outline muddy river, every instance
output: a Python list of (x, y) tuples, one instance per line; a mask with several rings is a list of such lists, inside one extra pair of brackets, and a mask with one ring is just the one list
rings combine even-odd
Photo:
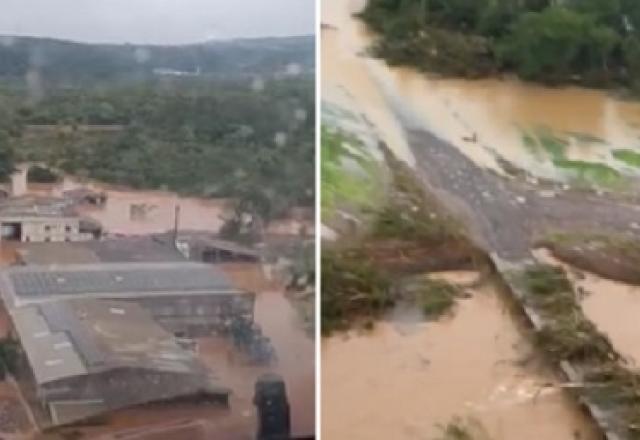
[(640, 169), (614, 153), (618, 150), (627, 150), (626, 156), (640, 154), (640, 103), (619, 99), (605, 92), (574, 87), (551, 88), (522, 82), (514, 79), (461, 80), (430, 77), (409, 68), (389, 68), (384, 62), (368, 58), (362, 54), (375, 39), (352, 14), (362, 9), (367, 0), (330, 0), (322, 3), (322, 41), (323, 97), (325, 101), (338, 103), (356, 113), (363, 113), (379, 131), (381, 136), (400, 157), (412, 162), (400, 125), (428, 130), (455, 146), (478, 164), (502, 172), (495, 156), (501, 157), (539, 176), (565, 180), (575, 178), (576, 169), (569, 169), (564, 161), (578, 161), (603, 164), (621, 173), (637, 176)]
[(322, 346), (322, 405), (323, 411), (322, 432), (325, 439), (433, 439), (441, 433), (437, 425), (446, 425), (455, 417), (473, 420), (491, 440), (567, 440), (576, 438), (593, 440), (597, 437), (590, 424), (563, 391), (555, 386), (557, 381), (534, 354), (504, 304), (495, 287), (489, 284), (472, 291), (472, 297), (459, 303), (453, 316), (437, 322), (422, 323), (404, 319), (380, 322), (372, 332), (364, 334), (339, 334), (324, 340)]

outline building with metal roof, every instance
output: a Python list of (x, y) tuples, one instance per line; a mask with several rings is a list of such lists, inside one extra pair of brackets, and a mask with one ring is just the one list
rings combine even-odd
[(146, 403), (195, 396), (213, 401), (226, 400), (229, 390), (221, 385), (206, 367), (201, 364), (194, 353), (180, 346), (173, 335), (157, 324), (149, 312), (135, 303), (95, 299), (74, 299), (26, 306), (11, 311), (16, 335), (21, 342), (22, 353), (19, 379), (29, 394), (27, 401), (34, 402), (34, 411), (42, 425), (56, 425), (73, 423), (108, 411)]
[(150, 263), (94, 263), (86, 264), (14, 266), (0, 271), (0, 293), (9, 309), (62, 300), (84, 298), (120, 300), (135, 302), (150, 312), (156, 321), (174, 334), (196, 336), (209, 334), (224, 327), (230, 318), (241, 316), (253, 322), (254, 294), (235, 288), (221, 271), (207, 264), (190, 262)]
[(168, 244), (174, 247), (177, 246), (185, 257), (191, 260), (210, 263), (243, 262), (255, 263), (260, 261), (261, 257), (261, 253), (259, 250), (233, 241), (222, 239), (215, 234), (205, 231), (191, 231), (180, 230), (177, 234), (174, 232), (169, 232), (162, 234), (156, 234), (154, 238), (158, 241)]
[(100, 226), (93, 221), (81, 218), (75, 211), (69, 200), (50, 197), (32, 196), (9, 198), (0, 201), (0, 239), (5, 240), (27, 242), (37, 242), (80, 241), (93, 239), (100, 234)]
[[(208, 264), (180, 260), (167, 262), (138, 262), (25, 265), (9, 267), (0, 271), (0, 293), (13, 323), (14, 333), (22, 346), (18, 381), (41, 426), (69, 424), (116, 409), (150, 402), (181, 399), (225, 400), (229, 391), (216, 381), (194, 355), (181, 345), (183, 339), (209, 335), (216, 331), (229, 329), (229, 323), (238, 318), (253, 321), (254, 294), (234, 287), (222, 272)], [(78, 252), (71, 252), (65, 260), (85, 259), (87, 247)]]
[(25, 265), (51, 265), (96, 263), (100, 262), (111, 263), (118, 262), (122, 263), (149, 262), (183, 262), (188, 260), (176, 248), (172, 243), (163, 242), (150, 235), (143, 235), (139, 236), (113, 237), (104, 239), (78, 242), (67, 242), (23, 243), (17, 250), (19, 263)]

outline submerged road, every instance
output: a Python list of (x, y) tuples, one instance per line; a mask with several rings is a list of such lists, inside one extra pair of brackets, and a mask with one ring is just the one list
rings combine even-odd
[[(630, 233), (640, 238), (640, 203), (617, 200), (610, 194), (599, 195), (588, 192), (554, 190), (505, 178), (479, 166), (454, 146), (438, 138), (429, 131), (417, 129), (404, 125), (407, 140), (416, 159), (416, 172), (428, 189), (436, 195), (454, 213), (461, 217), (474, 239), (489, 252), (493, 252), (505, 260), (516, 261), (530, 257), (532, 240), (550, 231), (561, 231), (591, 230)], [(479, 145), (470, 143), (468, 148), (483, 148)]]

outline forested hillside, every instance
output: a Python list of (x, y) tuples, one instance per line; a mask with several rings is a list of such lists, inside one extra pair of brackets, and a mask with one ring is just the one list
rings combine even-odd
[(514, 72), (524, 79), (550, 83), (565, 83), (570, 82), (602, 87), (627, 86), (640, 90), (640, 3), (636, 0), (371, 0), (361, 15), (366, 22), (383, 36), (372, 50), (393, 64), (413, 65), (425, 70), (452, 76), (481, 77), (503, 72)]
[(171, 71), (175, 73), (207, 75), (221, 77), (256, 74), (269, 75), (285, 72), (288, 66), (293, 64), (299, 66), (300, 70), (308, 73), (314, 69), (314, 40), (312, 36), (215, 41), (183, 46), (97, 45), (49, 39), (4, 36), (0, 38), (0, 77), (23, 78), (29, 73), (38, 75), (44, 82), (74, 85), (81, 81), (146, 79), (150, 75)]
[[(42, 161), (72, 174), (139, 188), (163, 188), (187, 194), (235, 199), (242, 212), (254, 214), (266, 221), (284, 214), (291, 206), (312, 206), (314, 198), (314, 94), (313, 65), (313, 41), (310, 37), (237, 41), (198, 46), (150, 48), (142, 63), (133, 56), (133, 48), (125, 46), (98, 46), (53, 42), (49, 40), (20, 39), (0, 49), (0, 173), (5, 179), (14, 162), (26, 160)], [(193, 71), (198, 65), (199, 75), (153, 74), (153, 65), (168, 69)], [(142, 65), (149, 71), (143, 77), (127, 74)], [(196, 64), (188, 64), (198, 50), (201, 56)], [(4, 56), (10, 52), (16, 54), (13, 62)]]

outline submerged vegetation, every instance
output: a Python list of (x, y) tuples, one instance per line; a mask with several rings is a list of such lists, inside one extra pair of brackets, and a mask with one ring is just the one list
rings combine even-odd
[[(627, 178), (619, 171), (603, 163), (567, 159), (567, 149), (570, 143), (567, 135), (583, 144), (605, 143), (602, 139), (584, 133), (566, 133), (562, 134), (556, 133), (548, 127), (542, 126), (529, 130), (522, 130), (522, 143), (535, 157), (542, 158), (544, 154), (549, 157), (554, 166), (566, 173), (578, 186), (589, 185), (596, 185), (600, 187), (612, 189), (622, 189), (627, 182)], [(616, 150), (611, 154), (617, 159), (630, 164), (635, 160), (640, 160), (640, 156), (629, 150)]]
[(623, 162), (629, 166), (633, 167), (640, 168), (640, 153), (636, 151), (632, 150), (619, 149), (612, 152), (613, 157), (618, 160)]
[(376, 317), (393, 304), (391, 292), (392, 281), (389, 277), (375, 267), (355, 251), (341, 251), (325, 247), (322, 253), (321, 268), (321, 279), (322, 293), (321, 298), (322, 330), (325, 334), (335, 330), (348, 328), (351, 324), (350, 320), (363, 315), (371, 319)]
[(436, 318), (449, 311), (454, 305), (457, 298), (461, 296), (461, 289), (457, 286), (442, 280), (437, 280), (427, 279), (422, 281), (418, 295), (418, 302), (425, 316), (429, 318)]
[(527, 295), (525, 300), (542, 318), (542, 326), (536, 333), (535, 338), (538, 345), (553, 360), (557, 362), (569, 361), (579, 372), (581, 379), (580, 387), (576, 391), (607, 410), (609, 416), (612, 416), (610, 427), (623, 437), (635, 440), (640, 439), (640, 374), (628, 365), (626, 360), (617, 352), (608, 337), (601, 332), (585, 317), (573, 288), (563, 269), (547, 265), (540, 264), (526, 268), (519, 274), (520, 282)]
[(594, 325), (583, 315), (571, 283), (563, 269), (549, 265), (540, 264), (527, 267), (522, 274), (522, 280), (525, 290), (529, 294), (526, 301), (542, 314), (547, 323), (536, 335), (536, 339), (546, 352), (556, 361), (601, 362), (617, 360), (618, 356), (607, 338), (598, 332)]
[(622, 187), (624, 180), (623, 175), (618, 171), (602, 163), (562, 159), (552, 161), (557, 168), (565, 170), (570, 173), (573, 178), (579, 183), (594, 183), (600, 186), (611, 188)]
[(441, 434), (433, 440), (491, 440), (485, 429), (480, 422), (472, 418), (462, 418), (456, 415), (450, 422), (443, 426), (439, 426)]
[(579, 83), (588, 85), (640, 87), (640, 3), (634, 0), (571, 0), (560, 2), (549, 0), (370, 0), (360, 16), (382, 36), (372, 51), (393, 64), (409, 64), (424, 70), (449, 75), (472, 77), (486, 76), (501, 72), (513, 72), (525, 79), (550, 83)]

